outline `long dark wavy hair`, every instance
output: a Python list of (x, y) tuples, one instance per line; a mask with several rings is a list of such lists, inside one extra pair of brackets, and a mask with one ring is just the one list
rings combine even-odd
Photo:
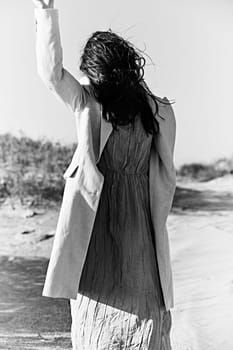
[(82, 53), (80, 63), (80, 69), (90, 80), (94, 95), (96, 99), (103, 106), (103, 117), (110, 122), (116, 130), (117, 125), (124, 125), (129, 123), (133, 123), (136, 115), (140, 113), (143, 126), (147, 134), (150, 133), (154, 134), (158, 131), (159, 127), (148, 101), (148, 95), (153, 99), (156, 109), (156, 113), (158, 113), (158, 103), (157, 98), (150, 90), (144, 80), (144, 68), (146, 61), (140, 51), (134, 47), (134, 45), (111, 30), (105, 31), (97, 31), (92, 34), (87, 41)]

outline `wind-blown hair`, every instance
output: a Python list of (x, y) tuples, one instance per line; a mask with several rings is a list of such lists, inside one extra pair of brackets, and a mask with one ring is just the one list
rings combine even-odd
[(142, 122), (146, 133), (154, 133), (158, 132), (158, 123), (154, 117), (152, 110), (148, 102), (148, 94), (155, 101), (156, 113), (158, 113), (158, 104), (157, 99), (150, 90), (144, 80), (144, 67), (146, 62), (140, 51), (129, 42), (110, 30), (106, 31), (97, 31), (92, 34), (88, 40), (81, 56), (80, 69), (90, 80), (94, 95), (97, 101), (103, 105), (103, 116), (106, 120), (111, 122), (115, 129), (119, 125), (123, 125), (134, 121), (135, 116), (140, 112)]

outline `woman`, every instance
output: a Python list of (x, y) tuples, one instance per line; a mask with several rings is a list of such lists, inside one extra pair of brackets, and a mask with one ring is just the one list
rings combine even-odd
[(170, 309), (173, 305), (173, 289), (166, 219), (170, 209), (175, 189), (175, 171), (173, 159), (176, 126), (173, 110), (168, 100), (155, 97), (150, 91), (143, 78), (145, 60), (131, 44), (111, 31), (98, 31), (92, 34), (85, 45), (81, 59), (80, 69), (84, 76), (84, 82), (77, 81), (62, 65), (62, 51), (60, 40), (58, 21), (58, 10), (54, 8), (54, 1), (33, 0), (36, 6), (37, 40), (36, 48), (38, 72), (46, 84), (67, 106), (74, 113), (77, 127), (78, 145), (71, 162), (64, 175), (66, 182), (54, 243), (46, 278), (43, 295), (54, 297), (65, 297), (70, 299), (72, 322), (71, 332), (73, 349), (133, 349), (166, 350), (170, 349), (171, 314)]

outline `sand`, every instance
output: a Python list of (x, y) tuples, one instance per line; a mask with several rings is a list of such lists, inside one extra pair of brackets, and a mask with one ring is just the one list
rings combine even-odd
[[(204, 183), (184, 182), (178, 182), (176, 195), (173, 207), (167, 221), (170, 243), (175, 292), (175, 306), (171, 309), (173, 322), (171, 337), (173, 350), (233, 350), (233, 209), (233, 176), (227, 176), (222, 178)], [(0, 210), (0, 317), (0, 349), (15, 349), (19, 350), (28, 349), (71, 349), (69, 333), (70, 327), (69, 305), (66, 300), (59, 300), (41, 297), (41, 292), (48, 259), (53, 241), (53, 235), (58, 215), (58, 208), (43, 210), (34, 216), (25, 218), (25, 209), (16, 206), (15, 210), (11, 209), (9, 205), (5, 203)]]
[(221, 350), (233, 350), (233, 256), (232, 252), (233, 246), (233, 231), (232, 229), (233, 217), (232, 213), (223, 213), (202, 215), (199, 213), (195, 215), (181, 216), (169, 216), (169, 223), (171, 248), (175, 290), (175, 306), (172, 310), (173, 318), (172, 338), (174, 350)]
[[(233, 350), (233, 225), (233, 213), (232, 206), (233, 176), (226, 176), (204, 183), (195, 183), (189, 182), (176, 185), (195, 191), (199, 191), (201, 195), (206, 194), (199, 206), (203, 210), (188, 210), (180, 215), (169, 214), (168, 226), (170, 241), (175, 290), (175, 306), (172, 310), (173, 319), (172, 340), (174, 350)], [(203, 209), (202, 205), (203, 201), (207, 203)]]

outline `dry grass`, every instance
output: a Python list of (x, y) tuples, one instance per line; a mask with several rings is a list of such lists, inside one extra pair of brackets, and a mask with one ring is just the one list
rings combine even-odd
[(61, 199), (64, 187), (64, 181), (63, 174), (71, 159), (76, 145), (72, 144), (67, 146), (63, 146), (59, 142), (53, 143), (46, 139), (34, 140), (28, 137), (16, 137), (10, 134), (0, 135), (0, 198), (3, 200), (8, 197), (18, 197), (23, 205), (26, 201), (30, 201), (38, 205), (45, 201), (57, 202)]
[(221, 158), (212, 163), (195, 163), (185, 164), (180, 167), (177, 171), (177, 175), (181, 178), (190, 178), (191, 180), (202, 181), (207, 181), (220, 177), (230, 174), (233, 174), (233, 156), (230, 158)]
[[(20, 199), (21, 204), (30, 203), (28, 204), (39, 205), (45, 203), (56, 203), (61, 200), (64, 188), (64, 182), (63, 173), (71, 160), (76, 144), (62, 145), (58, 142), (54, 143), (45, 138), (43, 139), (34, 140), (26, 136), (18, 137), (8, 134), (0, 135), (0, 200), (2, 201), (10, 197)], [(198, 181), (206, 181), (228, 174), (233, 174), (233, 157), (230, 159), (222, 158), (211, 164), (197, 163), (183, 164), (177, 171), (177, 177), (182, 178), (187, 178)]]

